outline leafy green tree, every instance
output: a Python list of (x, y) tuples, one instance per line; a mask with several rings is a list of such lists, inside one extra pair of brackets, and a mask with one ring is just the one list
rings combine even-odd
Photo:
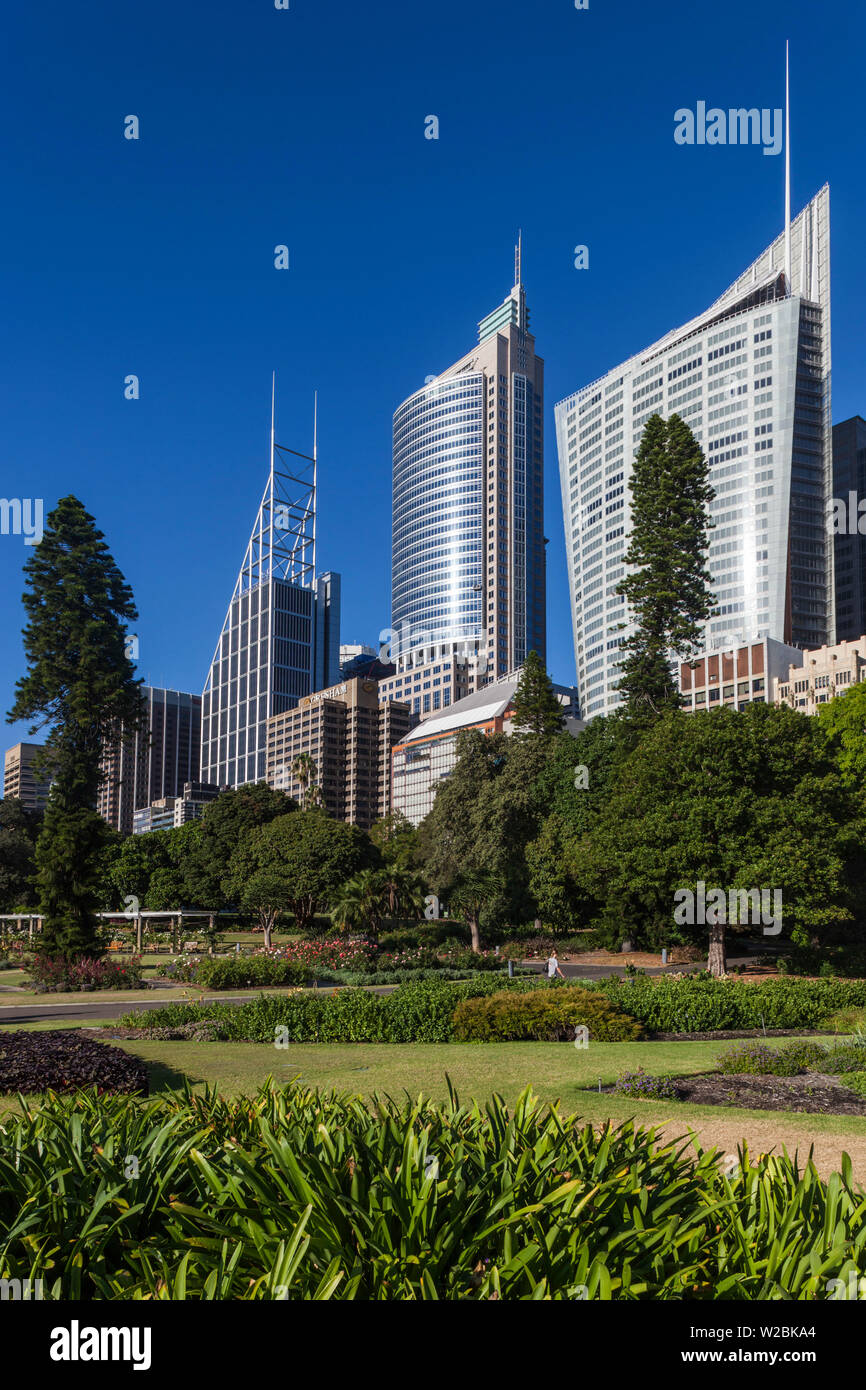
[(30, 812), (19, 799), (10, 798), (0, 801), (0, 910), (10, 912), (20, 906), (35, 906), (35, 848), (42, 817), (41, 813)]
[[(819, 940), (829, 925), (851, 919), (861, 893), (856, 808), (823, 744), (817, 722), (790, 710), (751, 704), (742, 714), (728, 709), (692, 714), (670, 711), (650, 729), (620, 767), (593, 828), (580, 842), (573, 868), (578, 884), (604, 904), (603, 920), (612, 945), (626, 937), (657, 947), (680, 939), (708, 945), (709, 970), (718, 976), (726, 968), (727, 922), (677, 922), (675, 894), (689, 889), (697, 905), (698, 883), (729, 898), (731, 890), (780, 890), (782, 903), (782, 931), (798, 943)], [(764, 928), (753, 922), (753, 935)]]
[(297, 803), (283, 791), (275, 790), (263, 781), (224, 791), (205, 807), (200, 821), (194, 823), (199, 829), (190, 835), (188, 845), (190, 863), (187, 871), (187, 896), (200, 907), (215, 908), (225, 907), (238, 900), (235, 890), (229, 886), (228, 867), (234, 851), (250, 832), (296, 809)]
[(557, 932), (573, 931), (584, 925), (592, 914), (593, 899), (580, 891), (570, 868), (570, 863), (576, 851), (574, 830), (556, 813), (552, 813), (543, 822), (539, 835), (526, 846), (529, 887), (540, 921)]
[(225, 884), (229, 895), (246, 906), (255, 906), (257, 911), (287, 911), (293, 913), (298, 931), (309, 931), (316, 915), (337, 899), (345, 882), (366, 868), (378, 867), (378, 856), (368, 837), (359, 827), (332, 820), (321, 810), (285, 814), (252, 829), (240, 840), (231, 856)]
[(548, 736), (561, 732), (564, 722), (563, 709), (554, 692), (552, 683), (538, 653), (532, 649), (528, 654), (522, 668), (513, 701), (513, 722), (515, 733)]
[(701, 641), (702, 625), (711, 613), (711, 578), (705, 563), (708, 544), (709, 504), (715, 494), (709, 483), (709, 469), (698, 442), (685, 422), (676, 414), (665, 420), (656, 413), (646, 422), (631, 475), (631, 530), (625, 564), (635, 568), (618, 584), (618, 592), (628, 600), (636, 626), (635, 634), (621, 644), (624, 655), (619, 685), (632, 715), (644, 719), (681, 704), (677, 677), (670, 654), (688, 655)]
[(54, 777), (36, 850), (38, 897), (43, 920), (43, 948), (47, 954), (72, 959), (102, 954), (96, 913), (101, 905), (100, 859), (110, 837), (106, 822), (95, 812), (103, 743), (121, 727), (136, 728), (142, 716), (141, 684), (126, 653), (128, 624), (138, 618), (131, 593), (93, 520), (78, 499), (69, 495), (49, 514), (44, 535), (25, 565), (27, 587), (23, 599), (27, 620), (23, 637), (29, 672), (17, 682), (17, 696), (8, 720), (36, 720), (32, 732), (48, 726), (43, 767), (49, 764)]
[(414, 861), (418, 839), (417, 830), (401, 811), (391, 811), (374, 823), (369, 832), (371, 841), (380, 853), (384, 863), (399, 869), (408, 869)]
[(141, 906), (145, 906), (152, 877), (156, 870), (167, 867), (170, 861), (169, 844), (172, 831), (154, 831), (146, 834), (118, 837), (108, 848), (103, 857), (104, 907), (109, 910), (124, 910), (127, 898), (136, 898)]
[(371, 940), (377, 940), (386, 907), (385, 885), (381, 871), (365, 869), (343, 883), (332, 902), (332, 915), (335, 925), (345, 928), (362, 927)]
[(829, 747), (846, 785), (862, 793), (866, 793), (866, 683), (860, 682), (818, 708), (817, 716), (819, 726), (826, 737)]
[(533, 918), (536, 906), (530, 894), (524, 848), (538, 833), (547, 808), (538, 792), (539, 778), (558, 741), (556, 737), (532, 739), (483, 734), (471, 729), (458, 735), (456, 767), (438, 789), (432, 810), (419, 828), (419, 857), (432, 890), (453, 905), (463, 903), (474, 951), (480, 950), (480, 933)]

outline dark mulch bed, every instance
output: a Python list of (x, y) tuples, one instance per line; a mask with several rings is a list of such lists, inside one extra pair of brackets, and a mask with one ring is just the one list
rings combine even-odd
[(785, 1029), (758, 1029), (731, 1031), (687, 1032), (659, 1032), (651, 1034), (651, 1041), (695, 1041), (699, 1040), (716, 1041), (770, 1037), (778, 1037), (835, 1036), (827, 1030), (800, 1028), (789, 1028)]
[[(678, 1101), (707, 1106), (858, 1116), (866, 1116), (866, 1100), (848, 1089), (839, 1078), (818, 1073), (807, 1073), (800, 1076), (787, 1077), (747, 1074), (726, 1075), (713, 1073), (673, 1079)], [(610, 1094), (615, 1092), (613, 1085), (601, 1088)]]
[(100, 1093), (133, 1093), (148, 1094), (148, 1074), (144, 1063), (124, 1051), (83, 1035), (83, 1030), (65, 1030), (33, 1032), (22, 1031), (3, 1032), (0, 1036), (0, 1093), (15, 1094), (19, 1092), (28, 1094), (50, 1090), (66, 1091), (95, 1086)]

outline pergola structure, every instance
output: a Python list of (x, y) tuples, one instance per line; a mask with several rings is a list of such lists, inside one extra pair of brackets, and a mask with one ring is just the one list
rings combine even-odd
[[(100, 919), (119, 924), (135, 924), (137, 953), (141, 954), (143, 925), (145, 921), (157, 919), (168, 920), (171, 926), (173, 950), (178, 951), (178, 939), (186, 920), (207, 920), (210, 939), (209, 952), (213, 952), (212, 937), (215, 919), (220, 916), (234, 916), (235, 914), (217, 911), (211, 912), (204, 910), (175, 909), (164, 911), (127, 911), (101, 912), (96, 914)], [(28, 941), (33, 942), (35, 931), (41, 931), (43, 919), (40, 913), (26, 914), (0, 914), (0, 939), (5, 933), (7, 923), (27, 923)]]

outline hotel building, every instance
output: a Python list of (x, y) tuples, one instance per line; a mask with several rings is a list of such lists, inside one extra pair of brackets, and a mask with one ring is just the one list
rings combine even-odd
[[(355, 678), (301, 698), (296, 708), (273, 716), (268, 720), (267, 781), (272, 788), (285, 791), (302, 805), (321, 804), (331, 816), (367, 829), (390, 810), (390, 773), (392, 748), (406, 735), (413, 721), (407, 704), (382, 699), (376, 680)], [(312, 765), (307, 776), (300, 775), (299, 758), (306, 754)]]
[(43, 752), (43, 745), (27, 743), (18, 743), (5, 751), (4, 770), (4, 800), (16, 799), (22, 802), (25, 808), (30, 811), (40, 811), (44, 809), (48, 799), (51, 778), (42, 774), (37, 776), (34, 770), (34, 762), (38, 755)]

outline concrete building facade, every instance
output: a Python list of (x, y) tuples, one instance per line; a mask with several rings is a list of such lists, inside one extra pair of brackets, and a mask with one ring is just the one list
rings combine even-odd
[(5, 751), (4, 768), (4, 799), (19, 799), (29, 811), (39, 811), (44, 810), (48, 797), (51, 779), (43, 774), (37, 775), (34, 769), (34, 761), (43, 750), (43, 745), (28, 743), (18, 743)]
[(775, 683), (803, 660), (804, 653), (793, 647), (770, 638), (763, 638), (758, 641), (733, 648), (705, 652), (679, 664), (679, 682), (686, 712), (726, 707), (742, 710), (750, 703), (773, 703)]
[(866, 679), (866, 634), (856, 639), (798, 653), (802, 660), (791, 664), (788, 670), (774, 678), (774, 703), (786, 704), (806, 714), (814, 714), (821, 705), (844, 693), (853, 685)]
[(167, 797), (179, 797), (185, 783), (199, 781), (202, 697), (196, 694), (144, 686), (142, 692), (144, 710), (142, 724), (136, 732), (122, 728), (104, 747), (102, 759), (102, 780), (97, 801), (97, 810), (114, 829), (125, 835), (132, 834), (135, 812)]

